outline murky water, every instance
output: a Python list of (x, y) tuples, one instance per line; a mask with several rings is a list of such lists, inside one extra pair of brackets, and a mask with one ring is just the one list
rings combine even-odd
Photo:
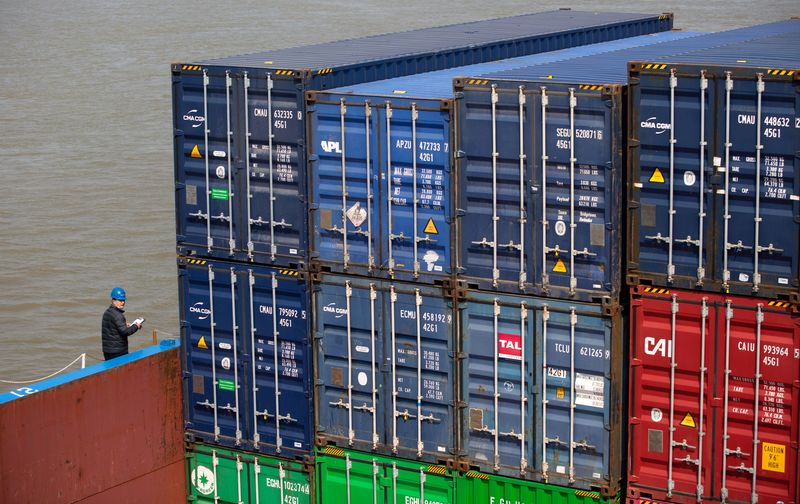
[[(127, 288), (129, 317), (146, 316), (145, 330), (132, 338), (132, 350), (148, 345), (156, 328), (161, 338), (179, 334), (174, 237), (174, 205), (170, 86), (170, 63), (444, 24), (565, 7), (581, 10), (652, 12), (673, 11), (678, 28), (713, 31), (800, 16), (798, 0), (751, 1), (609, 2), (578, 1), (563, 3), (500, 0), (452, 2), (408, 1), (245, 1), (227, 5), (209, 1), (137, 1), (85, 0), (73, 2), (3, 0), (0, 4), (0, 294), (0, 381), (38, 378), (62, 367), (85, 351), (90, 364), (100, 358), (100, 318), (113, 285)], [(0, 383), (0, 392), (16, 387)]]

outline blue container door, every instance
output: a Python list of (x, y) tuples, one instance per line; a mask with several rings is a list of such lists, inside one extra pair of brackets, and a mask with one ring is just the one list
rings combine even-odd
[[(717, 218), (720, 246), (716, 247), (720, 279), (725, 289), (742, 294), (772, 296), (775, 291), (798, 292), (798, 264), (800, 252), (800, 189), (799, 162), (796, 156), (800, 140), (796, 83), (762, 79), (763, 91), (759, 92), (757, 79), (731, 77), (729, 81), (720, 76), (717, 81), (719, 110), (718, 155), (730, 169), (722, 174), (722, 191), (717, 196), (718, 208), (722, 209)], [(729, 138), (731, 147), (727, 150), (724, 145)]]
[(381, 110), (381, 148), (385, 153), (381, 162), (383, 181), (381, 202), (384, 213), (382, 231), (383, 257), (382, 268), (388, 272), (389, 277), (404, 280), (422, 279), (429, 282), (438, 277), (448, 276), (451, 271), (450, 211), (451, 185), (450, 119), (449, 112), (439, 110), (438, 101), (392, 103), (388, 100)]
[(207, 442), (237, 446), (241, 444), (244, 435), (246, 394), (243, 382), (243, 368), (241, 364), (240, 329), (245, 326), (242, 322), (242, 312), (239, 301), (236, 271), (234, 265), (200, 260), (181, 259), (181, 319), (184, 333), (182, 339), (184, 362), (184, 371), (188, 373), (184, 399), (187, 418), (187, 428)]
[(470, 286), (484, 289), (520, 292), (530, 288), (531, 254), (526, 253), (532, 244), (530, 219), (532, 204), (529, 186), (530, 176), (524, 156), (532, 151), (530, 143), (531, 136), (528, 105), (521, 102), (524, 97), (523, 91), (514, 89), (503, 92), (493, 87), (466, 91), (460, 106), (458, 187), (459, 192), (460, 240), (459, 274), (467, 278)]
[(535, 195), (534, 235), (538, 243), (531, 253), (536, 273), (536, 284), (543, 295), (592, 301), (605, 297), (617, 301), (621, 284), (619, 250), (621, 211), (621, 181), (625, 170), (621, 158), (621, 135), (622, 96), (620, 88), (613, 88), (601, 96), (602, 86), (545, 85), (529, 98), (533, 102), (536, 151), (533, 174), (534, 186), (538, 189)]
[[(639, 148), (632, 161), (633, 173), (629, 182), (636, 206), (632, 220), (635, 226), (631, 238), (638, 249), (638, 255), (629, 259), (638, 266), (632, 273), (652, 279), (658, 284), (697, 288), (712, 282), (708, 261), (711, 233), (711, 179), (714, 116), (710, 105), (714, 102), (713, 86), (706, 87), (700, 75), (678, 77), (671, 89), (669, 74), (659, 75), (643, 75), (631, 102), (637, 105), (632, 115), (639, 142)], [(671, 139), (676, 140), (671, 148)]]
[(466, 357), (462, 362), (462, 394), (467, 403), (462, 420), (462, 449), (469, 458), (470, 465), (487, 472), (495, 472), (514, 477), (528, 477), (534, 461), (533, 448), (535, 444), (533, 427), (536, 389), (534, 380), (533, 307), (522, 298), (516, 298), (506, 303), (490, 296), (472, 293), (465, 307), (460, 309), (462, 350)]
[(611, 403), (611, 358), (612, 340), (611, 321), (594, 314), (580, 313), (581, 308), (558, 302), (542, 304), (537, 315), (537, 346), (542, 349), (537, 355), (537, 369), (542, 371), (539, 394), (547, 400), (537, 405), (539, 438), (539, 446), (536, 452), (536, 466), (541, 469), (542, 478), (550, 483), (587, 489), (595, 486), (606, 487), (610, 484), (616, 485), (618, 481), (609, 481), (611, 449), (621, 450), (619, 446), (612, 448), (609, 437), (612, 409), (620, 406)]
[(380, 328), (380, 299), (378, 286), (365, 280), (349, 280), (341, 276), (325, 275), (315, 289), (316, 395), (317, 435), (323, 442), (368, 451), (377, 451), (385, 444), (382, 359), (383, 349)]
[(312, 172), (311, 197), (315, 210), (313, 223), (314, 257), (323, 264), (322, 269), (340, 272), (348, 271), (363, 274), (371, 273), (379, 263), (377, 256), (380, 247), (378, 237), (380, 217), (378, 210), (379, 200), (378, 167), (376, 163), (378, 145), (376, 119), (373, 107), (363, 100), (337, 101), (334, 94), (330, 102), (322, 102), (314, 104), (311, 127)]
[(235, 255), (237, 246), (239, 210), (235, 201), (235, 166), (238, 160), (237, 148), (233, 139), (237, 133), (236, 114), (236, 90), (233, 77), (230, 73), (218, 71), (208, 72), (201, 73), (183, 73), (174, 84), (174, 107), (176, 135), (175, 140), (176, 173), (177, 242), (180, 252), (192, 252), (201, 256), (229, 258)]
[(249, 177), (243, 177), (243, 230), (243, 238), (249, 258), (255, 262), (294, 267), (304, 262), (307, 240), (305, 142), (304, 102), (298, 81), (284, 77), (278, 78), (271, 74), (252, 73), (245, 80), (242, 109), (247, 110), (245, 127), (249, 140), (246, 149), (246, 169)]
[(422, 458), (433, 461), (450, 459), (454, 453), (454, 394), (455, 374), (451, 348), (454, 343), (452, 303), (438, 295), (435, 289), (411, 289), (409, 284), (388, 283), (384, 284), (384, 330), (388, 368), (387, 398), (390, 403), (387, 421), (388, 438), (391, 452), (405, 458)]
[(313, 448), (313, 413), (311, 409), (311, 385), (312, 377), (309, 332), (308, 296), (305, 280), (297, 271), (250, 267), (243, 267), (241, 281), (246, 292), (246, 306), (248, 331), (244, 334), (251, 357), (247, 372), (249, 383), (248, 393), (250, 430), (248, 444), (254, 450), (290, 457), (306, 455)]

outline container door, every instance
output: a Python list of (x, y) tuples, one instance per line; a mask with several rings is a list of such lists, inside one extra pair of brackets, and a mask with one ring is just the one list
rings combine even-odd
[(249, 329), (247, 337), (251, 360), (248, 372), (250, 404), (249, 415), (250, 429), (248, 443), (256, 450), (290, 457), (310, 451), (313, 433), (311, 403), (311, 360), (308, 333), (308, 305), (305, 282), (296, 271), (248, 268), (244, 272), (242, 280), (247, 290), (246, 303)]
[(619, 141), (621, 105), (620, 89), (612, 96), (601, 96), (597, 86), (582, 86), (564, 91), (555, 91), (544, 86), (533, 98), (538, 104), (534, 106), (537, 143), (541, 150), (534, 162), (534, 183), (538, 189), (535, 200), (538, 213), (543, 218), (535, 220), (534, 235), (541, 237), (541, 245), (536, 248), (539, 257), (536, 261), (536, 281), (544, 293), (561, 297), (595, 300), (602, 297), (617, 297), (620, 281), (619, 250), (618, 243), (620, 218), (622, 162), (618, 154), (612, 151)]
[(717, 491), (712, 485), (715, 453), (715, 428), (713, 411), (715, 374), (714, 305), (700, 294), (675, 293), (671, 295), (663, 289), (641, 288), (666, 292), (656, 295), (645, 294), (632, 302), (630, 357), (630, 384), (629, 409), (631, 418), (629, 427), (630, 481), (646, 495), (653, 489), (660, 498), (677, 502), (694, 502), (712, 497)]
[(243, 327), (236, 271), (235, 267), (198, 260), (199, 264), (187, 266), (183, 278), (185, 292), (182, 305), (185, 327), (183, 340), (186, 369), (189, 373), (186, 396), (188, 421), (187, 428), (210, 442), (240, 445), (244, 429), (244, 401), (240, 360), (240, 327)]
[(333, 501), (351, 504), (381, 504), (392, 502), (386, 493), (386, 480), (384, 464), (377, 458), (364, 453), (347, 452), (339, 448), (329, 446), (324, 448), (324, 454), (318, 454), (316, 460), (316, 503), (321, 504)]
[(176, 127), (183, 134), (176, 137), (176, 201), (178, 212), (178, 245), (203, 256), (232, 257), (237, 248), (239, 214), (235, 198), (235, 164), (238, 158), (232, 135), (237, 134), (236, 113), (236, 94), (233, 77), (230, 72), (210, 72), (204, 69), (201, 73), (186, 73), (181, 75), (176, 91), (174, 110)]
[(747, 306), (736, 306), (737, 300), (728, 300), (719, 306), (719, 345), (718, 382), (723, 403), (721, 435), (717, 442), (721, 444), (718, 453), (721, 470), (720, 495), (723, 501), (740, 502), (767, 502), (790, 501), (797, 495), (798, 383), (800, 379), (800, 319), (785, 312), (773, 311), (764, 304), (749, 302)]
[(315, 256), (329, 268), (339, 272), (351, 271), (369, 275), (378, 264), (377, 256), (379, 246), (378, 177), (378, 168), (376, 164), (378, 144), (376, 123), (377, 113), (373, 118), (373, 107), (368, 103), (347, 102), (343, 98), (337, 103), (316, 103), (312, 123), (312, 183), (311, 190), (313, 205), (316, 210), (314, 226)]
[(248, 176), (245, 180), (245, 220), (248, 257), (258, 262), (269, 262), (293, 267), (302, 262), (306, 254), (306, 174), (304, 149), (305, 127), (302, 93), (294, 79), (267, 74), (263, 75), (245, 74), (246, 127), (249, 138), (246, 157)]
[(315, 292), (316, 328), (317, 426), (317, 436), (345, 446), (353, 446), (366, 451), (375, 451), (385, 442), (383, 397), (383, 376), (380, 368), (383, 349), (379, 328), (380, 314), (378, 291), (373, 283), (347, 281), (339, 283), (329, 283), (325, 281), (318, 285)]
[(248, 469), (240, 454), (204, 446), (202, 450), (193, 451), (188, 454), (188, 463), (190, 495), (190, 500), (194, 502), (212, 504), (234, 504), (250, 502), (250, 490), (248, 482)]
[(630, 261), (638, 264), (638, 273), (649, 278), (656, 277), (660, 285), (672, 285), (694, 288), (711, 280), (707, 262), (710, 221), (707, 215), (711, 210), (709, 176), (712, 165), (713, 126), (714, 118), (710, 108), (714, 90), (703, 73), (679, 76), (665, 73), (661, 75), (643, 75), (633, 100), (636, 106), (632, 115), (639, 141), (638, 154), (634, 149), (630, 190), (633, 195), (632, 237), (634, 254)]
[(518, 292), (524, 291), (529, 282), (530, 262), (532, 258), (526, 253), (532, 242), (531, 229), (528, 220), (532, 214), (529, 185), (530, 177), (526, 167), (525, 156), (531, 152), (529, 111), (522, 90), (516, 89), (501, 92), (493, 85), (490, 90), (467, 90), (460, 109), (459, 146), (459, 214), (462, 219), (460, 245), (459, 272), (484, 289)]
[(428, 109), (413, 102), (409, 105), (400, 106), (387, 101), (382, 120), (382, 138), (386, 154), (382, 162), (385, 184), (382, 200), (385, 208), (383, 268), (387, 269), (391, 278), (414, 280), (423, 277), (448, 275), (451, 271), (450, 264), (450, 121), (448, 112)]
[[(610, 482), (607, 475), (614, 470), (610, 463), (620, 463), (611, 450), (619, 450), (619, 446), (612, 446), (607, 426), (612, 425), (612, 416), (617, 416), (611, 401), (612, 328), (610, 319), (580, 313), (574, 306), (564, 311), (543, 306), (537, 317), (537, 329), (542, 350), (539, 354), (542, 372), (541, 395), (544, 399), (541, 405), (541, 445), (536, 459), (544, 458), (541, 463), (543, 478), (548, 482), (566, 486), (576, 485), (583, 489), (616, 485), (616, 481)], [(616, 488), (609, 489), (614, 493)]]
[(432, 460), (448, 460), (454, 454), (453, 413), (454, 367), (451, 355), (454, 338), (452, 318), (452, 304), (446, 300), (419, 289), (407, 290), (390, 284), (384, 292), (386, 311), (384, 330), (391, 355), (387, 355), (387, 361), (390, 366), (391, 399), (389, 438), (392, 453), (408, 458), (424, 458)]
[(527, 475), (533, 462), (533, 398), (535, 394), (533, 378), (533, 323), (532, 310), (525, 302), (502, 304), (498, 300), (470, 301), (465, 309), (461, 310), (463, 318), (461, 323), (463, 351), (467, 356), (462, 365), (465, 378), (463, 394), (469, 406), (462, 422), (464, 441), (463, 448), (469, 455), (471, 464), (489, 472), (500, 471), (505, 474), (516, 477)]
[(455, 497), (455, 481), (449, 471), (444, 466), (431, 466), (399, 459), (395, 459), (391, 462), (384, 463), (386, 479), (390, 482), (386, 492), (387, 498), (385, 502), (394, 504), (415, 503), (430, 503), (453, 504), (458, 502)]
[(269, 503), (311, 504), (311, 485), (309, 473), (305, 472), (302, 465), (279, 459), (269, 459), (262, 457), (254, 457), (252, 463), (248, 464), (250, 491), (253, 495), (253, 499), (239, 502), (252, 504)]
[(800, 190), (799, 162), (795, 154), (800, 141), (800, 130), (797, 123), (796, 84), (766, 79), (762, 76), (738, 79), (729, 75), (718, 80), (719, 106), (719, 154), (723, 161), (720, 171), (723, 186), (718, 197), (718, 205), (722, 210), (718, 219), (722, 241), (718, 249), (723, 286), (735, 293), (773, 297), (775, 291), (798, 292), (798, 262), (800, 258)]

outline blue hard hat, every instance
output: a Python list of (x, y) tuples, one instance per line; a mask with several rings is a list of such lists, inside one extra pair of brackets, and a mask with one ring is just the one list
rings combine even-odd
[(124, 301), (126, 300), (126, 294), (125, 290), (119, 287), (114, 287), (116, 288), (113, 288), (110, 295), (111, 299), (114, 299)]

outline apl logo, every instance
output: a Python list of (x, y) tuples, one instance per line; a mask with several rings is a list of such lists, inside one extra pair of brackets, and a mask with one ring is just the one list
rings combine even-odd
[(201, 127), (205, 120), (202, 115), (197, 115), (197, 109), (192, 109), (186, 113), (183, 117), (184, 120), (196, 123), (191, 126), (194, 128)]
[(340, 143), (335, 141), (326, 140), (322, 140), (320, 143), (323, 150), (328, 153), (341, 153)]
[(323, 311), (327, 313), (331, 313), (335, 314), (335, 318), (340, 318), (346, 315), (347, 311), (346, 309), (337, 307), (336, 308), (335, 303), (330, 303), (327, 305), (323, 306)]
[(654, 133), (659, 135), (664, 133), (671, 128), (671, 124), (656, 122), (657, 117), (653, 116), (641, 122), (640, 126), (645, 129), (654, 129), (659, 130)]
[(196, 313), (200, 315), (198, 320), (205, 320), (210, 316), (211, 312), (208, 308), (205, 308), (203, 302), (198, 302), (188, 308), (191, 313)]
[(659, 355), (663, 357), (671, 357), (672, 353), (671, 345), (671, 341), (663, 339), (658, 339), (651, 337), (645, 337), (644, 342), (644, 352), (649, 355)]
[(207, 467), (200, 465), (198, 465), (196, 469), (192, 470), (191, 477), (192, 483), (202, 495), (208, 495), (214, 492), (215, 488), (215, 478), (212, 470)]

